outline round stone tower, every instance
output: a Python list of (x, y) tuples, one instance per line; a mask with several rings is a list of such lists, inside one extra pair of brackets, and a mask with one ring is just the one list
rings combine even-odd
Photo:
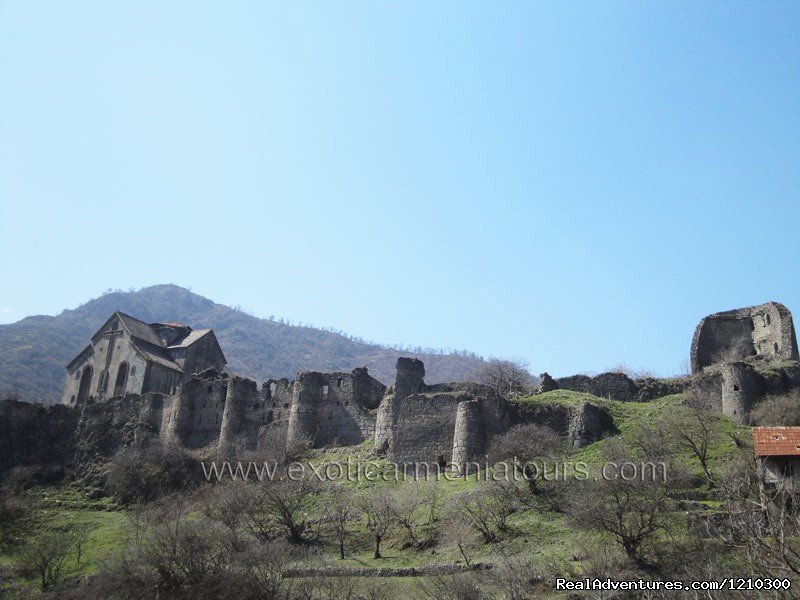
[(386, 454), (391, 447), (393, 431), (395, 425), (394, 396), (386, 396), (377, 409), (375, 431), (375, 442), (374, 447), (377, 452), (382, 455)]
[(314, 443), (319, 426), (321, 413), (323, 406), (323, 393), (324, 379), (320, 373), (314, 372), (298, 373), (294, 388), (292, 403), (290, 409), (287, 436), (287, 443), (293, 443), (305, 440)]
[(736, 422), (745, 425), (749, 420), (749, 414), (752, 407), (759, 398), (761, 394), (759, 379), (752, 366), (741, 362), (734, 362), (723, 365), (721, 369), (722, 381), (721, 399), (723, 413)]
[(238, 377), (232, 377), (228, 383), (225, 402), (219, 434), (218, 449), (224, 454), (232, 453), (235, 449), (237, 436), (243, 429), (248, 401), (258, 393), (255, 381)]
[(452, 456), (452, 463), (462, 475), (468, 474), (468, 463), (477, 459), (484, 451), (482, 429), (481, 408), (478, 401), (471, 400), (459, 402), (457, 409), (454, 432)]

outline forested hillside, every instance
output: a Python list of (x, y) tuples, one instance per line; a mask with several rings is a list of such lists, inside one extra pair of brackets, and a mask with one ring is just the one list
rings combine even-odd
[(50, 403), (58, 400), (65, 373), (64, 366), (87, 342), (91, 335), (113, 311), (120, 310), (147, 322), (164, 321), (180, 321), (196, 329), (210, 327), (214, 329), (233, 372), (262, 381), (270, 377), (293, 377), (300, 370), (337, 371), (366, 366), (373, 375), (387, 383), (393, 381), (395, 360), (399, 356), (417, 356), (425, 362), (427, 374), (426, 380), (431, 383), (469, 379), (480, 369), (481, 360), (474, 355), (400, 350), (352, 338), (337, 332), (254, 317), (244, 312), (215, 302), (176, 285), (157, 285), (133, 292), (112, 292), (55, 316), (32, 316), (13, 324), (0, 326), (0, 391), (19, 390), (24, 400)]

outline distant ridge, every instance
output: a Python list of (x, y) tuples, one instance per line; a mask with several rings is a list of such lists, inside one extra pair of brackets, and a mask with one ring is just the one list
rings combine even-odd
[(394, 376), (394, 364), (398, 356), (415, 356), (425, 361), (428, 383), (471, 379), (482, 366), (481, 358), (471, 355), (409, 352), (348, 338), (342, 334), (314, 327), (293, 325), (255, 317), (240, 310), (219, 304), (179, 286), (166, 284), (152, 286), (133, 292), (112, 292), (55, 316), (32, 316), (12, 324), (0, 325), (0, 393), (19, 389), (23, 400), (51, 403), (57, 402), (66, 372), (63, 366), (86, 344), (89, 337), (113, 311), (120, 310), (147, 322), (176, 321), (185, 323), (196, 329), (210, 327), (214, 329), (232, 371), (262, 381), (270, 377), (293, 377), (300, 370), (347, 371), (366, 365), (372, 375), (390, 384)]

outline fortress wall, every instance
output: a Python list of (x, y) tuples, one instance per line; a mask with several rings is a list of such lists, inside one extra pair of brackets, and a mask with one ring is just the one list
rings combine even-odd
[(299, 373), (294, 383), (294, 394), (290, 408), (287, 437), (287, 442), (291, 444), (307, 440), (316, 445), (317, 433), (321, 418), (324, 379), (320, 373), (313, 372)]
[(690, 356), (693, 374), (700, 374), (706, 367), (725, 362), (735, 362), (756, 357), (781, 360), (798, 360), (797, 342), (791, 314), (782, 304), (771, 302), (760, 305), (712, 314), (702, 319), (696, 328), (692, 343)]
[(658, 379), (649, 377), (635, 380), (620, 372), (609, 372), (592, 377), (585, 375), (576, 375), (557, 379), (553, 379), (546, 373), (540, 374), (540, 393), (558, 389), (562, 389), (586, 393), (599, 397), (626, 402), (644, 402), (667, 395), (684, 392), (692, 385), (688, 378)]
[(262, 384), (262, 396), (264, 396), (267, 413), (267, 423), (284, 421), (288, 424), (290, 410), (294, 392), (294, 383), (285, 378), (280, 379), (270, 379)]
[(613, 419), (607, 411), (590, 403), (585, 403), (573, 406), (558, 404), (532, 403), (509, 403), (509, 418), (512, 425), (535, 424), (551, 428), (573, 447), (578, 448), (585, 446), (616, 432)]
[[(303, 439), (310, 440), (315, 447), (334, 445), (355, 445), (373, 437), (375, 433), (376, 410), (387, 388), (369, 375), (366, 368), (359, 368), (350, 373), (344, 372), (324, 373), (312, 372), (300, 373), (292, 386), (294, 393), (289, 407), (287, 436), (289, 444)], [(285, 411), (286, 403), (281, 404), (276, 398), (268, 402), (276, 407), (272, 411)], [(273, 421), (280, 420), (284, 415), (273, 412)], [(269, 394), (279, 394), (278, 386), (272, 386), (275, 390)]]
[(162, 419), (161, 435), (166, 443), (174, 443), (183, 444), (191, 429), (192, 419), (191, 397), (187, 387), (183, 385), (177, 394), (169, 395), (163, 397)]
[(396, 423), (396, 415), (394, 407), (394, 396), (387, 396), (381, 403), (377, 410), (376, 417), (374, 441), (376, 451), (380, 454), (385, 454), (391, 445), (393, 438), (393, 430)]
[(757, 355), (770, 356), (785, 360), (798, 360), (797, 342), (791, 314), (785, 306), (777, 303), (768, 303), (752, 309), (751, 313), (754, 324), (753, 335), (753, 341)]
[(251, 403), (260, 401), (260, 395), (256, 384), (253, 380), (237, 377), (231, 377), (228, 382), (227, 391), (221, 425), (219, 431), (218, 449), (225, 454), (235, 451), (237, 445), (245, 445), (250, 438), (255, 439), (251, 423), (248, 419), (248, 407)]
[(609, 372), (593, 377), (578, 375), (556, 379), (555, 382), (558, 388), (586, 393), (603, 398), (608, 398), (623, 401), (636, 401), (638, 389), (633, 380), (623, 373)]
[(190, 422), (183, 439), (184, 446), (192, 447), (203, 447), (218, 440), (227, 398), (229, 382), (227, 378), (204, 379), (192, 377), (183, 387), (191, 399), (189, 403), (190, 417)]
[(396, 363), (396, 377), (394, 389), (394, 395), (397, 400), (401, 400), (410, 395), (422, 393), (426, 392), (426, 386), (424, 381), (425, 371), (424, 364), (421, 360), (412, 358), (400, 357)]
[(700, 369), (716, 363), (741, 360), (755, 356), (756, 352), (753, 341), (754, 324), (753, 320), (749, 314), (741, 314), (737, 311), (732, 313), (708, 317), (703, 320), (698, 338), (694, 359)]
[(480, 403), (475, 400), (459, 402), (457, 409), (454, 431), (451, 462), (463, 471), (466, 463), (479, 459), (485, 453), (484, 440), (484, 427)]
[(351, 373), (332, 373), (323, 375), (323, 387), (322, 402), (316, 442), (316, 446), (335, 445), (354, 445), (375, 436), (375, 414), (370, 412), (364, 405), (377, 404), (371, 394), (373, 388), (367, 384), (362, 390), (358, 386), (358, 378)]
[(459, 403), (474, 399), (470, 396), (462, 393), (431, 394), (416, 394), (403, 399), (393, 398), (395, 423), (392, 433), (392, 441), (387, 454), (388, 459), (397, 463), (410, 462), (448, 463), (452, 456), (456, 417)]

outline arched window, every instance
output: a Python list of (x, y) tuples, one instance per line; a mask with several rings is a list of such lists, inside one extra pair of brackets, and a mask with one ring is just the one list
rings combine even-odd
[(87, 365), (83, 370), (81, 376), (77, 398), (77, 401), (80, 402), (84, 400), (88, 397), (93, 373), (92, 365)]
[(127, 382), (128, 374), (128, 362), (122, 362), (118, 368), (117, 375), (114, 388), (114, 396), (120, 396), (124, 395)]
[(107, 386), (108, 372), (105, 370), (100, 373), (98, 382), (97, 391), (100, 392), (105, 390)]

